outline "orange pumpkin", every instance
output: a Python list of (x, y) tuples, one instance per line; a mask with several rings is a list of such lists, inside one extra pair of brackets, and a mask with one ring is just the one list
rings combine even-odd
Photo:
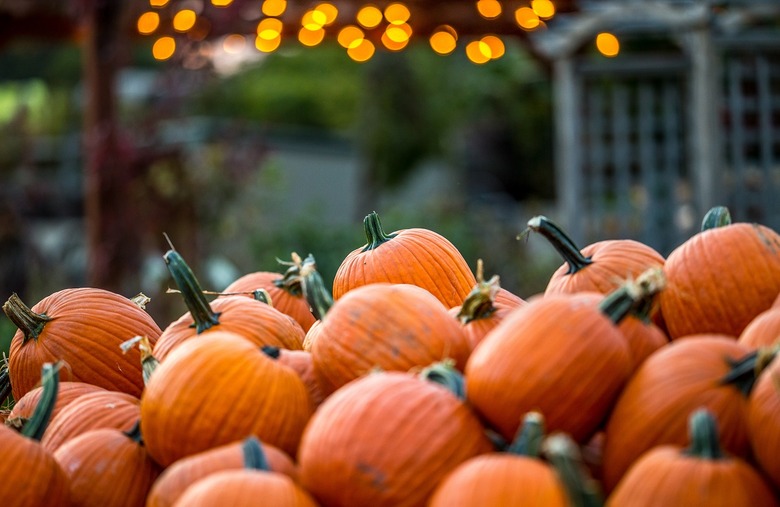
[(160, 465), (167, 466), (180, 458), (253, 435), (291, 455), (295, 454), (303, 429), (312, 411), (312, 406), (305, 384), (292, 369), (266, 356), (256, 345), (237, 334), (226, 331), (213, 331), (194, 340), (187, 340), (174, 350), (155, 370), (141, 399), (141, 417), (144, 439), (150, 454)]
[(29, 309), (15, 294), (3, 306), (4, 312), (18, 328), (11, 342), (9, 357), (9, 372), (14, 398), (18, 400), (37, 385), (40, 379), (40, 369), (44, 363), (60, 361), (64, 362), (63, 379), (89, 383), (111, 390), (123, 391), (138, 397), (144, 388), (138, 351), (123, 352), (120, 347), (121, 343), (137, 335), (145, 335), (154, 343), (162, 332), (151, 317), (131, 300), (109, 291), (95, 288), (72, 288), (54, 292)]
[(374, 283), (353, 289), (336, 301), (323, 320), (311, 349), (315, 372), (323, 390), (327, 394), (376, 368), (387, 370), (406, 371), (416, 367), (420, 368), (444, 359), (452, 359), (458, 368), (462, 370), (471, 351), (471, 347), (465, 334), (458, 322), (435, 297), (419, 286), (407, 284)]
[(89, 507), (99, 507), (111, 505), (120, 505), (130, 507), (143, 507), (149, 490), (161, 469), (148, 455), (142, 443), (137, 423), (128, 433), (112, 428), (95, 429), (84, 433), (66, 442), (54, 452), (54, 457), (66, 473), (70, 487), (70, 496), (74, 505)]
[[(780, 359), (775, 358), (760, 375), (749, 397), (748, 410), (748, 434), (755, 459), (777, 490), (780, 491), (780, 461), (776, 452), (780, 447)], [(759, 356), (759, 361), (767, 361), (768, 357)]]
[(659, 298), (662, 314), (671, 339), (683, 336), (704, 333), (719, 333), (738, 337), (753, 318), (770, 307), (780, 292), (780, 236), (773, 230), (760, 224), (734, 223), (699, 232), (684, 242), (669, 254), (664, 267), (668, 285)]
[[(32, 415), (43, 394), (43, 386), (39, 386), (29, 391), (19, 400), (15, 402), (8, 415), (7, 425), (17, 428), (21, 428)], [(63, 408), (81, 395), (105, 390), (102, 388), (94, 385), (81, 382), (67, 381), (59, 383), (59, 387), (55, 403), (51, 415), (51, 419), (54, 419)]]
[(608, 498), (607, 507), (616, 507), (630, 505), (636, 507), (705, 505), (709, 507), (756, 506), (774, 507), (780, 504), (768, 485), (758, 472), (742, 459), (725, 454), (719, 444), (716, 420), (706, 409), (694, 411), (690, 417), (689, 444), (687, 448), (677, 445), (664, 445), (652, 448), (638, 459)]
[(278, 448), (259, 442), (255, 437), (249, 437), (242, 441), (238, 441), (204, 451), (181, 459), (175, 462), (166, 469), (155, 482), (147, 498), (146, 507), (171, 507), (187, 488), (199, 480), (219, 471), (244, 468), (250, 466), (252, 454), (262, 453), (266, 460), (268, 469), (288, 476), (297, 481), (297, 469), (291, 458)]
[(367, 244), (350, 252), (340, 264), (333, 281), (333, 298), (339, 299), (352, 289), (368, 284), (380, 282), (418, 285), (431, 293), (448, 308), (461, 304), (477, 281), (459, 250), (448, 239), (433, 231), (422, 228), (404, 229), (387, 234), (383, 231), (379, 217), (375, 211), (364, 218), (364, 228), (367, 239)]
[(261, 350), (270, 357), (291, 368), (298, 374), (308, 390), (313, 406), (316, 407), (324, 400), (325, 396), (318, 379), (315, 373), (312, 355), (309, 351), (281, 349), (277, 347), (265, 346)]
[(186, 340), (195, 336), (207, 334), (217, 330), (234, 332), (259, 345), (271, 345), (293, 349), (301, 349), (305, 333), (299, 324), (292, 318), (269, 305), (243, 296), (229, 296), (221, 297), (209, 303), (197, 280), (188, 265), (174, 249), (165, 254), (164, 258), (170, 272), (181, 292), (189, 311), (165, 328), (153, 349), (154, 357), (160, 362), (164, 361), (168, 354)]
[(270, 505), (282, 507), (317, 507), (316, 503), (307, 492), (286, 475), (258, 470), (239, 469), (216, 472), (198, 481), (185, 490), (174, 505), (176, 507), (218, 507), (228, 505), (232, 507), (252, 507), (257, 506), (259, 501), (266, 505)]
[(751, 320), (738, 337), (738, 341), (742, 344), (752, 349), (757, 349), (761, 347), (765, 347), (780, 343), (780, 307), (773, 306), (764, 311)]
[(446, 388), (408, 373), (387, 371), (372, 373), (346, 385), (327, 398), (315, 413), (306, 428), (298, 456), (300, 479), (304, 487), (323, 505), (422, 506), (445, 475), (467, 459), (490, 451), (492, 447), (480, 422), (465, 402)]
[(671, 343), (650, 356), (633, 375), (618, 399), (607, 422), (603, 450), (603, 479), (606, 490), (611, 491), (633, 463), (645, 452), (658, 445), (685, 445), (688, 437), (686, 429), (690, 413), (700, 407), (708, 408), (721, 423), (721, 443), (731, 453), (738, 456), (748, 456), (750, 451), (748, 439), (747, 420), (748, 395), (754, 384), (757, 369), (756, 354), (739, 344), (731, 337), (723, 335), (694, 335)]

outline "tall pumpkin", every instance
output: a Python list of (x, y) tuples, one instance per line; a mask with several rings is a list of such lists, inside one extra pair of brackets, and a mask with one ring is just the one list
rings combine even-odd
[(364, 228), (367, 239), (367, 244), (350, 252), (342, 262), (335, 275), (332, 290), (334, 298), (338, 299), (354, 288), (377, 282), (412, 284), (428, 290), (448, 308), (461, 304), (476, 283), (473, 273), (460, 252), (448, 239), (429, 229), (419, 228), (402, 229), (389, 234), (384, 233), (378, 214), (374, 211), (364, 218)]
[(733, 223), (703, 230), (688, 239), (669, 254), (663, 269), (669, 284), (659, 298), (662, 313), (670, 338), (675, 339), (682, 336), (704, 333), (719, 333), (738, 337), (753, 319), (772, 305), (780, 292), (780, 235), (765, 225), (750, 223)]
[(16, 294), (12, 295), (3, 306), (4, 312), (18, 328), (11, 342), (9, 357), (9, 372), (14, 399), (19, 399), (39, 383), (42, 364), (61, 360), (66, 366), (63, 370), (63, 379), (86, 382), (111, 390), (123, 391), (139, 397), (144, 387), (138, 351), (123, 352), (120, 346), (124, 341), (138, 335), (147, 336), (153, 344), (161, 334), (160, 328), (149, 315), (130, 299), (106, 290), (95, 288), (69, 288), (51, 294), (29, 309)]

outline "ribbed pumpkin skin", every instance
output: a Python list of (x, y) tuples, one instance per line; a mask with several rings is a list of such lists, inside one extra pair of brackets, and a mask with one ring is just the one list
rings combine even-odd
[[(494, 329), (499, 323), (519, 305), (513, 307), (501, 305), (495, 305), (495, 310), (488, 316), (481, 318), (477, 318), (461, 324), (463, 330), (473, 350), (478, 345), (490, 331)], [(455, 307), (448, 311), (456, 319), (461, 307)]]
[(738, 337), (738, 342), (752, 349), (757, 349), (761, 347), (771, 346), (776, 343), (780, 343), (780, 308), (776, 307), (770, 307), (751, 320)]
[(720, 380), (730, 371), (729, 360), (737, 360), (751, 352), (730, 337), (719, 335), (701, 335), (688, 337), (671, 343), (648, 358), (633, 375), (621, 394), (607, 422), (603, 452), (603, 478), (606, 491), (611, 491), (632, 464), (645, 452), (658, 445), (686, 445), (688, 441), (688, 417), (696, 408), (705, 407), (713, 413), (719, 423), (721, 444), (730, 453), (745, 456), (749, 451), (747, 421), (747, 398), (733, 385), (721, 384)]
[[(181, 459), (173, 463), (161, 474), (152, 487), (147, 498), (146, 507), (171, 507), (187, 488), (199, 480), (219, 471), (234, 469), (244, 469), (245, 461), (242, 442), (238, 441), (201, 452)], [(287, 454), (275, 447), (261, 443), (262, 448), (269, 465), (271, 471), (283, 474), (297, 480), (297, 469), (291, 458)]]
[(62, 380), (80, 381), (97, 385), (106, 389), (126, 392), (139, 397), (144, 387), (139, 350), (133, 349), (124, 354), (120, 347), (121, 343), (138, 335), (147, 336), (153, 345), (161, 334), (160, 328), (149, 315), (129, 299), (106, 290), (94, 288), (71, 288), (56, 292), (46, 297), (31, 308), (35, 313), (44, 314), (51, 318), (37, 339), (30, 339), (25, 343), (22, 331), (18, 329), (11, 342), (9, 358), (9, 374), (11, 378), (14, 398), (19, 399), (40, 382), (40, 371), (44, 363), (62, 360), (66, 366), (61, 371)]
[(91, 430), (109, 428), (124, 431), (129, 431), (140, 416), (140, 400), (126, 393), (103, 390), (80, 396), (65, 407), (51, 421), (44, 433), (41, 443), (44, 448), (53, 453), (62, 445), (69, 440)]
[(606, 294), (616, 289), (628, 278), (635, 278), (650, 268), (663, 266), (665, 262), (664, 257), (650, 246), (637, 241), (626, 239), (604, 240), (589, 244), (580, 250), (583, 256), (591, 258), (592, 263), (575, 273), (569, 274), (569, 265), (565, 262), (553, 273), (545, 290), (545, 295), (589, 291)]
[(224, 289), (223, 293), (242, 292), (248, 292), (247, 296), (252, 297), (252, 292), (260, 288), (265, 289), (271, 297), (273, 307), (295, 319), (306, 332), (316, 319), (312, 313), (307, 302), (302, 294), (294, 294), (285, 288), (277, 286), (275, 282), (283, 279), (284, 275), (274, 272), (260, 271), (246, 274), (237, 279)]
[(0, 425), (0, 449), (2, 449), (2, 460), (0, 460), (0, 497), (4, 506), (25, 507), (66, 507), (70, 505), (68, 483), (65, 473), (50, 453), (41, 447), (38, 442), (25, 437), (10, 428)]
[[(50, 416), (50, 420), (53, 420), (59, 413), (64, 408), (70, 403), (82, 395), (94, 392), (106, 391), (102, 388), (94, 385), (81, 382), (68, 381), (58, 383), (58, 388), (55, 405)], [(42, 387), (39, 386), (29, 391), (20, 399), (14, 404), (7, 418), (12, 421), (16, 419), (29, 419), (31, 416), (41, 397), (42, 391)]]
[(668, 286), (658, 295), (661, 309), (670, 338), (703, 333), (720, 333), (738, 337), (753, 318), (771, 306), (780, 292), (780, 236), (771, 229), (758, 224), (737, 223), (703, 231), (691, 237), (678, 247), (668, 257), (664, 269)]
[(298, 457), (300, 481), (322, 506), (423, 506), (440, 480), (463, 461), (492, 450), (481, 425), (469, 407), (445, 388), (400, 372), (381, 372), (368, 375), (345, 386), (326, 399), (313, 416), (304, 433)]
[(322, 323), (311, 349), (315, 372), (325, 393), (329, 393), (377, 367), (389, 371), (407, 371), (416, 367), (424, 367), (444, 359), (454, 359), (457, 368), (462, 370), (471, 351), (471, 346), (459, 323), (435, 297), (417, 285), (377, 283), (354, 289), (335, 302)]
[(606, 507), (657, 507), (685, 507), (697, 505), (711, 507), (758, 506), (773, 507), (779, 504), (765, 481), (752, 467), (742, 460), (730, 457), (712, 461), (686, 456), (678, 446), (659, 446), (647, 452), (631, 468), (607, 500)]
[(314, 407), (318, 406), (325, 398), (325, 394), (322, 389), (315, 372), (312, 354), (308, 351), (302, 350), (296, 350), (280, 349), (278, 361), (283, 364), (289, 367), (297, 373), (306, 386)]
[(190, 338), (197, 336), (202, 337), (217, 331), (237, 333), (259, 346), (268, 345), (291, 349), (301, 349), (305, 333), (298, 323), (291, 317), (262, 302), (240, 296), (228, 296), (215, 299), (210, 304), (213, 311), (220, 314), (219, 319), (220, 323), (198, 334), (196, 329), (192, 327), (193, 319), (189, 311), (165, 328), (152, 353), (158, 361), (164, 361), (171, 351)]
[(597, 430), (630, 374), (630, 358), (625, 338), (609, 319), (590, 303), (571, 295), (563, 294), (534, 299), (524, 306), (516, 309), (485, 337), (469, 358), (465, 371), (468, 398), (478, 412), (508, 440), (513, 438), (525, 413), (538, 410), (544, 415), (548, 432), (563, 431), (582, 444)]
[(155, 370), (141, 399), (141, 421), (144, 440), (151, 455), (161, 465), (166, 466), (181, 458), (255, 434), (260, 440), (279, 447), (290, 455), (295, 454), (303, 429), (312, 411), (309, 395), (303, 382), (294, 371), (265, 355), (256, 345), (237, 334), (223, 331), (214, 331), (184, 342)]
[(283, 507), (317, 507), (317, 505), (308, 493), (288, 477), (281, 474), (256, 470), (229, 470), (215, 473), (197, 482), (185, 491), (174, 505), (178, 507), (254, 507), (258, 505), (263, 505)]
[(546, 507), (570, 507), (563, 484), (551, 467), (540, 460), (523, 456), (492, 453), (473, 458), (463, 463), (443, 479), (431, 497), (428, 507), (483, 507), (487, 506), (516, 505)]
[(373, 283), (382, 282), (417, 285), (429, 291), (448, 308), (461, 304), (476, 282), (474, 275), (460, 252), (451, 242), (439, 234), (424, 228), (411, 228), (393, 232), (394, 237), (372, 249), (365, 250), (365, 246), (354, 250), (347, 255), (339, 267), (334, 277), (332, 290), (334, 299), (338, 299), (354, 288)]
[(776, 488), (780, 491), (780, 459), (778, 459), (778, 449), (780, 449), (780, 361), (776, 357), (771, 364), (760, 375), (749, 398), (748, 417), (748, 433), (755, 459)]
[(86, 507), (143, 507), (149, 489), (160, 472), (159, 466), (151, 460), (144, 447), (117, 429), (97, 429), (85, 433), (67, 442), (55, 451), (54, 456), (68, 476), (71, 498), (74, 505)]

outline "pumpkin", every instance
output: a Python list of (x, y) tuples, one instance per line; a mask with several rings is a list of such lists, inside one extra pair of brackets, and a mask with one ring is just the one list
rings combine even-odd
[(56, 451), (62, 444), (75, 437), (84, 433), (95, 429), (110, 428), (128, 432), (140, 415), (140, 400), (124, 392), (102, 390), (81, 395), (66, 406), (52, 419), (42, 439), (42, 446), (51, 452)]
[(290, 316), (297, 321), (304, 331), (308, 331), (316, 319), (312, 313), (302, 291), (300, 277), (300, 257), (293, 253), (291, 263), (285, 263), (288, 267), (284, 274), (268, 271), (259, 271), (246, 274), (237, 279), (225, 288), (223, 292), (228, 294), (235, 293), (245, 293), (250, 296), (258, 289), (265, 289), (270, 297), (274, 308)]
[[(777, 451), (780, 447), (780, 360), (774, 359), (759, 376), (749, 398), (748, 407), (748, 436), (755, 459), (775, 487), (780, 491), (780, 460), (778, 460)], [(765, 362), (770, 359), (766, 356), (759, 356), (759, 362)], [(766, 350), (758, 354), (767, 354)]]
[(66, 442), (54, 452), (54, 457), (66, 473), (70, 487), (70, 496), (74, 505), (89, 507), (115, 506), (132, 507), (143, 507), (149, 490), (152, 484), (160, 472), (160, 468), (148, 455), (143, 445), (138, 423), (127, 433), (110, 427), (88, 431)]
[[(513, 295), (501, 287), (498, 275), (494, 275), (490, 280), (484, 280), (482, 259), (478, 259), (476, 275), (477, 283), (461, 305), (451, 308), (448, 313), (458, 318), (473, 349), (482, 340), (487, 332), (494, 328), (512, 309), (524, 305), (525, 301), (518, 297)], [(498, 298), (501, 292), (510, 294), (499, 302)]]
[(685, 445), (688, 437), (686, 429), (690, 413), (700, 407), (708, 409), (720, 421), (722, 445), (732, 454), (745, 457), (750, 453), (747, 425), (748, 397), (755, 381), (758, 369), (757, 354), (736, 342), (733, 337), (722, 335), (694, 335), (671, 343), (650, 356), (633, 375), (622, 392), (606, 424), (602, 461), (603, 481), (607, 491), (611, 491), (633, 463), (645, 452), (658, 445)]
[(741, 459), (724, 453), (719, 443), (716, 419), (705, 409), (694, 411), (690, 417), (689, 444), (687, 448), (677, 445), (664, 445), (652, 448), (638, 459), (608, 498), (607, 507), (630, 506), (634, 507), (706, 505), (710, 507), (729, 507), (738, 505), (770, 507), (780, 505), (767, 483), (755, 469)]
[(350, 252), (343, 260), (334, 276), (332, 294), (337, 300), (354, 288), (377, 282), (396, 283), (417, 285), (429, 291), (447, 308), (460, 305), (476, 282), (472, 272), (459, 250), (448, 240), (436, 232), (423, 228), (408, 228), (385, 234), (377, 212), (372, 212), (364, 218), (364, 229), (367, 239), (367, 244)]
[(771, 346), (780, 342), (780, 307), (773, 306), (762, 312), (750, 321), (738, 337), (738, 341), (742, 344), (752, 349), (763, 347)]
[(55, 402), (59, 381), (57, 368), (47, 363), (42, 369), (43, 396), (28, 424), (24, 426), (20, 433), (4, 425), (0, 425), (0, 447), (3, 453), (3, 458), (0, 462), (0, 497), (5, 505), (23, 507), (37, 507), (41, 506), (66, 507), (70, 505), (68, 482), (67, 477), (61, 467), (50, 453), (40, 445), (39, 441), (48, 423)]
[(304, 383), (309, 393), (313, 406), (316, 407), (324, 400), (325, 396), (315, 373), (312, 355), (309, 351), (281, 349), (277, 347), (267, 346), (263, 346), (261, 350), (270, 357), (289, 367), (295, 371)]
[[(424, 506), (440, 480), (461, 463), (477, 455), (491, 451), (492, 447), (479, 420), (463, 400), (446, 387), (411, 373), (386, 371), (371, 373), (344, 386), (326, 399), (312, 417), (304, 432), (298, 457), (299, 471), (301, 483), (321, 505)], [(459, 377), (452, 368), (445, 368), (447, 376)]]
[[(39, 386), (29, 391), (20, 399), (14, 404), (8, 416), (6, 424), (16, 428), (21, 428), (31, 417), (43, 394), (43, 386)], [(56, 399), (51, 415), (51, 419), (54, 419), (62, 409), (81, 395), (105, 390), (100, 387), (82, 382), (67, 381), (60, 382)]]
[(353, 289), (335, 302), (323, 320), (311, 350), (316, 375), (324, 392), (328, 394), (375, 368), (398, 371), (420, 368), (444, 359), (452, 359), (461, 371), (471, 352), (471, 347), (461, 325), (432, 294), (416, 285), (405, 284), (375, 283)]
[(521, 505), (547, 507), (566, 507), (570, 505), (565, 488), (554, 469), (539, 457), (541, 442), (544, 437), (543, 431), (543, 416), (538, 413), (530, 413), (525, 416), (521, 429), (512, 444), (503, 453), (496, 452), (479, 455), (462, 463), (446, 476), (438, 485), (428, 503), (428, 507), (475, 507), (505, 505)]
[(270, 345), (293, 349), (301, 349), (305, 333), (299, 324), (292, 318), (269, 305), (246, 297), (236, 295), (221, 297), (209, 303), (194, 274), (181, 256), (174, 250), (168, 250), (164, 258), (170, 272), (180, 290), (185, 303), (189, 311), (165, 328), (153, 350), (154, 357), (162, 363), (169, 353), (186, 340), (195, 336), (204, 335), (216, 330), (233, 332), (241, 335), (259, 346)]
[(258, 470), (224, 470), (210, 475), (198, 481), (185, 490), (174, 505), (176, 507), (219, 507), (227, 505), (234, 507), (255, 507), (260, 502), (266, 505), (282, 507), (317, 507), (316, 503), (309, 494), (286, 475)]
[(659, 297), (661, 310), (670, 338), (674, 339), (688, 335), (706, 333), (718, 333), (738, 337), (749, 323), (759, 314), (771, 306), (780, 292), (780, 236), (773, 230), (763, 225), (752, 223), (733, 223), (698, 232), (673, 250), (669, 255), (664, 266), (664, 270), (668, 283), (667, 287)]
[(151, 489), (147, 498), (146, 507), (171, 507), (186, 489), (195, 482), (216, 472), (231, 469), (240, 469), (244, 467), (251, 467), (253, 456), (261, 452), (267, 461), (267, 469), (281, 473), (297, 481), (297, 468), (289, 456), (277, 448), (260, 442), (254, 436), (248, 438), (204, 451), (181, 459), (175, 462), (166, 469), (155, 482)]
[(119, 344), (136, 335), (145, 335), (154, 343), (161, 333), (160, 328), (149, 315), (131, 300), (112, 292), (96, 288), (71, 288), (52, 293), (29, 309), (14, 293), (3, 306), (4, 312), (18, 328), (11, 342), (8, 365), (14, 399), (19, 399), (39, 383), (42, 364), (61, 360), (64, 364), (62, 379), (89, 383), (111, 390), (123, 391), (138, 397), (144, 388), (138, 352), (123, 353)]
[(531, 300), (527, 304), (512, 311), (483, 340), (471, 355), (466, 365), (465, 374), (469, 399), (479, 413), (505, 438), (513, 438), (524, 413), (534, 410), (543, 412), (550, 432), (566, 432), (581, 444), (591, 437), (604, 419), (630, 374), (630, 356), (626, 340), (610, 318), (592, 303), (570, 294), (552, 294)]
[(270, 444), (279, 447), (290, 455), (295, 454), (303, 429), (313, 409), (305, 384), (292, 369), (268, 357), (254, 344), (240, 335), (226, 331), (214, 331), (197, 338), (183, 342), (156, 368), (141, 399), (141, 417), (144, 439), (150, 454), (160, 465), (167, 466), (181, 458), (253, 435)]

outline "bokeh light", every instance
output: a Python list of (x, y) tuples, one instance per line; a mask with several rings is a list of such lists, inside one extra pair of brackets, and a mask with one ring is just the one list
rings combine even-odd
[(401, 3), (393, 3), (385, 7), (384, 16), (387, 21), (392, 24), (399, 24), (407, 22), (411, 15), (407, 6)]
[(232, 4), (233, 0), (211, 0), (212, 5), (213, 5), (217, 7), (226, 7)]
[(491, 48), (484, 42), (480, 40), (470, 42), (466, 47), (466, 54), (469, 60), (474, 63), (481, 64), (488, 62), (491, 58)]
[(233, 54), (238, 54), (242, 52), (246, 47), (246, 40), (244, 36), (239, 34), (232, 34), (225, 37), (223, 41), (223, 49), (226, 53)]
[(137, 29), (140, 34), (148, 35), (156, 31), (159, 26), (160, 22), (160, 18), (158, 12), (145, 12), (138, 17), (137, 24)]
[(487, 19), (494, 19), (501, 15), (502, 11), (502, 6), (498, 0), (478, 0), (476, 6), (477, 9), (481, 16)]
[(540, 23), (539, 17), (531, 7), (520, 7), (515, 12), (515, 20), (520, 27), (526, 30), (533, 30), (539, 27)]
[(445, 25), (436, 29), (429, 39), (430, 47), (437, 53), (443, 55), (447, 55), (453, 52), (457, 45), (457, 34), (451, 26)]
[(153, 57), (157, 60), (163, 61), (172, 57), (176, 48), (176, 44), (173, 37), (165, 36), (157, 39), (153, 45), (152, 50)]
[(355, 46), (359, 45), (365, 36), (363, 31), (359, 27), (352, 25), (348, 25), (341, 29), (337, 37), (338, 43), (343, 47), (348, 49)]
[(373, 43), (366, 39), (361, 39), (360, 42), (348, 48), (347, 53), (350, 58), (357, 62), (364, 62), (370, 59), (375, 54), (375, 47)]
[(150, 6), (155, 7), (163, 7), (168, 4), (169, 0), (150, 0)]
[(306, 27), (302, 27), (298, 33), (298, 39), (300, 43), (306, 46), (315, 46), (319, 44), (324, 40), (325, 32), (324, 28), (318, 28), (314, 30), (307, 29)]
[(613, 57), (617, 56), (620, 50), (620, 46), (619, 41), (615, 35), (605, 32), (597, 34), (596, 41), (596, 47), (601, 54), (608, 57)]
[(554, 16), (556, 11), (555, 6), (551, 0), (532, 0), (531, 7), (535, 14), (541, 19), (549, 19)]
[(197, 17), (195, 11), (188, 9), (182, 9), (175, 14), (172, 22), (174, 30), (181, 32), (185, 32), (192, 28), (195, 24)]
[(373, 5), (366, 5), (359, 10), (356, 16), (357, 23), (366, 28), (373, 28), (379, 25), (383, 19), (383, 15), (380, 9)]
[(268, 39), (258, 35), (255, 40), (255, 47), (260, 51), (265, 53), (269, 53), (274, 51), (280, 46), (281, 42), (281, 35), (277, 33), (277, 36), (273, 38)]
[(262, 13), (267, 16), (272, 17), (278, 17), (282, 15), (286, 10), (287, 4), (287, 0), (264, 0), (261, 9)]
[(398, 43), (406, 43), (410, 38), (412, 34), (412, 29), (410, 25), (406, 23), (400, 24), (392, 24), (388, 25), (384, 33), (391, 41)]
[(317, 5), (314, 10), (321, 13), (325, 15), (325, 22), (322, 24), (325, 26), (332, 24), (337, 19), (338, 15), (338, 11), (337, 7), (333, 4), (328, 2), (324, 2)]
[(258, 37), (270, 41), (280, 36), (283, 29), (283, 25), (282, 21), (276, 18), (264, 18), (258, 23), (257, 32)]
[(505, 53), (505, 46), (502, 40), (498, 37), (494, 35), (486, 35), (480, 41), (487, 45), (490, 51), (490, 59), (496, 59), (502, 57)]

